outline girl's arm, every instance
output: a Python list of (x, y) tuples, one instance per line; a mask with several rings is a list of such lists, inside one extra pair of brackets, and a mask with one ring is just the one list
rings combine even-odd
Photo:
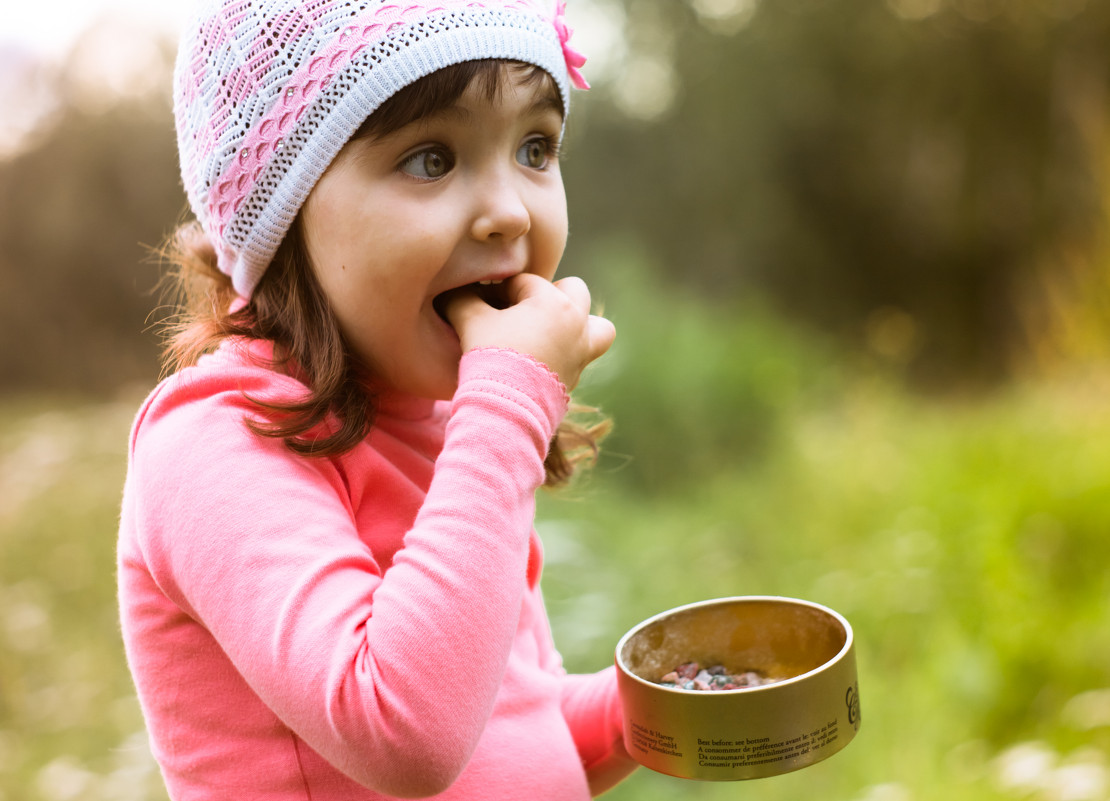
[[(623, 717), (615, 665), (591, 674), (568, 674), (564, 668), (561, 656), (556, 648), (547, 616), (544, 611), (541, 624), (537, 624), (535, 634), (541, 650), (541, 662), (545, 670), (559, 677), (561, 689), (560, 704), (563, 716), (570, 731), (586, 774), (592, 795), (597, 796), (614, 786), (629, 775), (638, 765), (628, 754), (623, 742)], [(539, 608), (545, 607), (537, 586), (536, 590)]]
[[(552, 373), (533, 360), (510, 351), (482, 350), (465, 355), (443, 447), (428, 494), (388, 572), (384, 574), (354, 526), (347, 475), (332, 460), (292, 458), (280, 442), (253, 436), (242, 423), (244, 396), (273, 391), (271, 372), (248, 367), (209, 386), (203, 372), (179, 384), (171, 399), (153, 402), (136, 428), (126, 518), (133, 519), (143, 557), (161, 591), (209, 632), (256, 695), (315, 750), (356, 781), (391, 796), (431, 795), (448, 787), (468, 761), (491, 713), (519, 619), (534, 510), (534, 493), (544, 480), (543, 457), (566, 406), (565, 390)], [(448, 678), (428, 693), (427, 672)]]
[(592, 795), (597, 796), (614, 786), (629, 775), (637, 766), (625, 749), (622, 736), (623, 724), (620, 700), (617, 691), (615, 667), (611, 667), (594, 674), (571, 674), (563, 677), (562, 710), (573, 736), (586, 771)]

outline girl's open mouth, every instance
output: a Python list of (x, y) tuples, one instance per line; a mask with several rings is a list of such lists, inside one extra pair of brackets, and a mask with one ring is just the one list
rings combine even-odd
[(446, 308), (450, 298), (463, 293), (471, 293), (477, 296), (488, 305), (497, 309), (505, 309), (508, 305), (501, 280), (476, 282), (452, 289), (437, 295), (433, 301), (433, 306), (440, 317), (450, 324), (446, 314)]

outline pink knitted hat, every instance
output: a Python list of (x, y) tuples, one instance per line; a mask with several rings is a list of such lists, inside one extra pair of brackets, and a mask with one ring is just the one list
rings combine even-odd
[(231, 277), (237, 293), (249, 298), (313, 186), (345, 143), (369, 115), (398, 90), (443, 67), (476, 59), (510, 59), (535, 65), (550, 73), (569, 107), (568, 83), (587, 88), (578, 70), (584, 59), (566, 44), (571, 32), (563, 21), (564, 3), (544, 0), (203, 0), (183, 37), (176, 62), (174, 88), (176, 126), (183, 182), (193, 211), (217, 247), (220, 269)]

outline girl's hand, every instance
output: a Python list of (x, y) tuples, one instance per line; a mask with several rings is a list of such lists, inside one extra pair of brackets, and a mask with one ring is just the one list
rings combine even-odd
[(552, 283), (537, 275), (524, 272), (506, 280), (499, 287), (504, 304), (502, 309), (489, 304), (473, 287), (457, 291), (447, 300), (444, 312), (459, 337), (464, 352), (478, 347), (499, 347), (512, 349), (535, 358), (555, 372), (569, 391), (576, 386), (585, 367), (608, 350), (616, 335), (614, 324), (606, 319), (590, 314), (590, 292), (580, 278), (568, 277)]

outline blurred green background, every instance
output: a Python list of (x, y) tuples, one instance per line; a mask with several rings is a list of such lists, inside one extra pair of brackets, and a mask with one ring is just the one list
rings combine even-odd
[[(542, 495), (538, 526), (547, 548), (545, 586), (556, 637), (571, 670), (608, 665), (617, 638), (642, 619), (677, 604), (731, 594), (775, 594), (807, 598), (840, 610), (856, 627), (864, 726), (849, 748), (817, 766), (779, 778), (735, 784), (691, 783), (641, 771), (606, 797), (639, 801), (672, 798), (853, 801), (1110, 800), (1110, 542), (1110, 370), (1108, 364), (1110, 281), (1110, 2), (1076, 0), (572, 0), (569, 14), (594, 90), (576, 96), (563, 165), (571, 208), (571, 237), (562, 273), (584, 275), (620, 333), (612, 352), (588, 374), (579, 398), (611, 413), (617, 426), (596, 469), (566, 491)], [(173, 42), (146, 39), (116, 19), (92, 28), (63, 61), (46, 63), (2, 52), (6, 90), (40, 110), (0, 159), (0, 714), (0, 801), (164, 799), (123, 659), (114, 600), (114, 541), (130, 417), (157, 377), (158, 263), (149, 256), (183, 213), (167, 87)], [(114, 82), (94, 68), (110, 49), (140, 48), (142, 71)]]

